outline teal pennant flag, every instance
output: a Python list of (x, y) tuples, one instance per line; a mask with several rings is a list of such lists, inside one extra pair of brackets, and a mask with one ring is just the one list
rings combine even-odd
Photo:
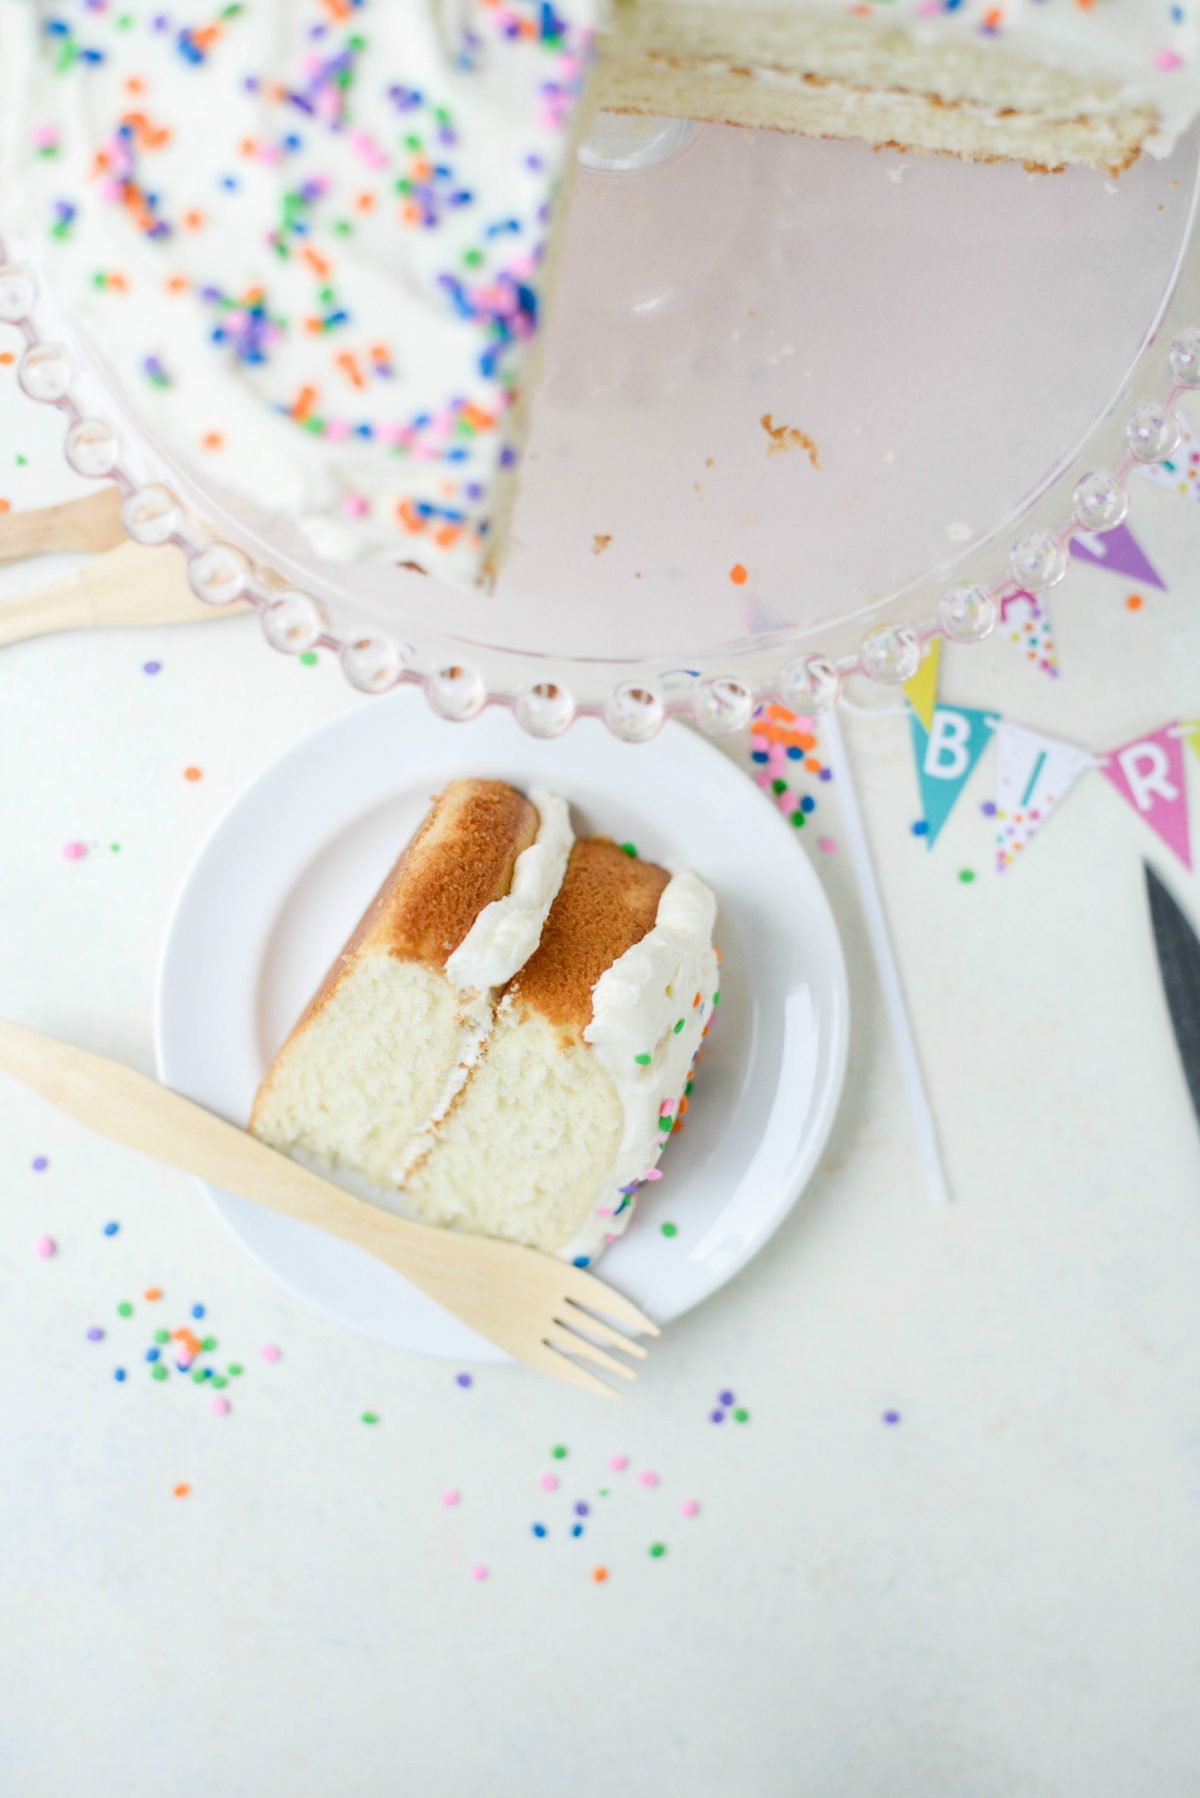
[(988, 741), (997, 719), (994, 714), (975, 709), (937, 704), (927, 733), (914, 712), (909, 719), (928, 849), (932, 848)]

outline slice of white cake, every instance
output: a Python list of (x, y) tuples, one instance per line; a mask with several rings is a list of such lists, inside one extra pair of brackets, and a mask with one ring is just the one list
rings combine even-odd
[(559, 798), (538, 792), (531, 801), (501, 781), (464, 780), (450, 784), (389, 874), (273, 1063), (256, 1096), (250, 1127), (260, 1138), (287, 1152), (351, 1170), (380, 1187), (395, 1186), (403, 1176), (414, 1136), (450, 1105), (490, 1029), (495, 993), (532, 953), (562, 878), (572, 839), (566, 807)]
[(532, 805), (504, 783), (471, 781), (451, 785), (390, 875), (264, 1078), (253, 1108), (251, 1130), (274, 1147), (356, 1179), (423, 1220), (538, 1246), (585, 1264), (628, 1225), (639, 1186), (655, 1176), (659, 1154), (686, 1110), (689, 1073), (718, 999), (713, 896), (695, 875), (644, 863), (603, 838), (573, 844), (564, 804), (537, 792)]

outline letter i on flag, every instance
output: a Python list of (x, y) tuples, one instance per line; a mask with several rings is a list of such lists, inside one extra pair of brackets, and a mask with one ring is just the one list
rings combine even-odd
[(1019, 857), (1052, 809), (1061, 803), (1084, 769), (1092, 765), (1095, 758), (1087, 751), (1074, 745), (1002, 720), (997, 730), (996, 841), (996, 865), (998, 874)]
[(994, 715), (977, 709), (935, 705), (927, 731), (914, 710), (910, 715), (910, 726), (928, 848), (932, 848), (986, 745), (996, 721)]
[(1183, 740), (1179, 730), (1190, 728), (1168, 725), (1142, 738), (1136, 739), (1111, 752), (1101, 766), (1106, 778), (1150, 826), (1190, 871), (1191, 865), (1188, 816), (1183, 759)]

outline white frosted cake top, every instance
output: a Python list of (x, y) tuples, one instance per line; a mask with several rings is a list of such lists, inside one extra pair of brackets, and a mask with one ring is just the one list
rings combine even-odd
[(270, 0), (169, 0), (129, 8), (115, 0), (0, 0), (0, 220), (48, 272), (61, 301), (102, 351), (135, 411), (214, 478), (298, 522), (316, 551), (333, 558), (384, 555), (468, 582), (484, 569), (519, 443), (518, 417), (539, 310), (551, 205), (565, 166), (590, 37), (594, 0)]

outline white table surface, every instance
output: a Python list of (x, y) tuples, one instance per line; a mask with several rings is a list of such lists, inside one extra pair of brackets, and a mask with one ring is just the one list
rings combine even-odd
[[(823, 1167), (767, 1254), (654, 1347), (646, 1375), (619, 1409), (577, 1398), (516, 1370), (481, 1369), (465, 1391), (447, 1364), (408, 1358), (342, 1332), (274, 1286), (225, 1233), (190, 1182), (91, 1137), (9, 1083), (0, 1081), (0, 1788), (7, 1798), (426, 1798), (479, 1793), (776, 1798), (1195, 1798), (1200, 1760), (1200, 1147), (1157, 981), (1140, 864), (1148, 854), (1196, 914), (1200, 894), (1101, 778), (1089, 776), (1012, 874), (990, 874), (989, 753), (932, 855), (911, 838), (916, 786), (902, 720), (849, 718), (847, 730), (958, 1202), (927, 1204), (844, 853), (819, 856), (851, 960), (855, 1027), (846, 1099)], [(0, 654), (0, 1012), (148, 1069), (153, 968), (173, 894), (203, 834), (257, 769), (310, 724), (355, 701), (332, 667), (304, 668), (261, 647), (251, 620), (41, 641)], [(1000, 644), (946, 654), (942, 690), (1102, 748), (1200, 706), (1200, 513), (1185, 501), (1141, 485), (1134, 519), (1171, 586), (1131, 614), (1119, 579), (1079, 569), (1055, 604), (1064, 677), (1055, 688)], [(23, 402), (0, 369), (0, 495), (21, 506), (65, 496), (56, 419)], [(184, 1320), (197, 1299), (224, 1355), (246, 1363), (223, 1418), (178, 1374), (156, 1386), (140, 1356), (152, 1327)], [(707, 1412), (727, 1385), (752, 1415), (715, 1428)], [(553, 1443), (569, 1447), (556, 1494), (539, 1489)], [(583, 1539), (567, 1534), (574, 1499), (592, 1503)], [(839, 837), (833, 794), (821, 788), (821, 830)], [(0, 573), (0, 596), (31, 583), (21, 567)]]

